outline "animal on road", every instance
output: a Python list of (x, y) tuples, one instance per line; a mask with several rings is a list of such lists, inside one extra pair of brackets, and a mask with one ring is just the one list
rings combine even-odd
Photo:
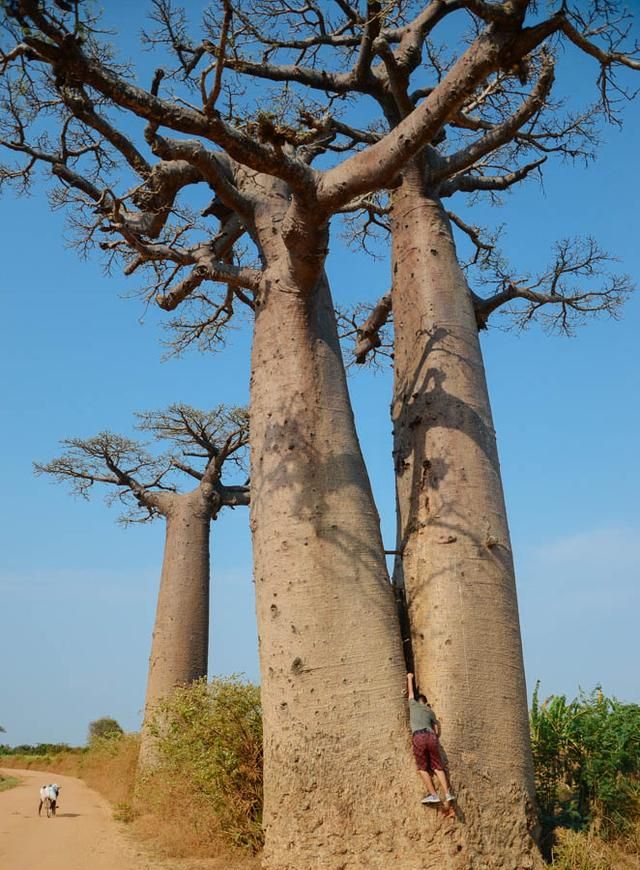
[(40, 789), (40, 801), (38, 810), (38, 814), (40, 817), (43, 806), (44, 806), (47, 817), (55, 816), (57, 807), (58, 797), (61, 788), (56, 784), (50, 784), (48, 785), (43, 785)]

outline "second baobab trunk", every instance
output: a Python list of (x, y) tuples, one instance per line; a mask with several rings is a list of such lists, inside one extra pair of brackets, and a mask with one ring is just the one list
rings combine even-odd
[(153, 713), (160, 702), (170, 696), (175, 688), (206, 676), (208, 671), (210, 559), (209, 546), (211, 518), (211, 504), (198, 489), (186, 495), (172, 494), (166, 498), (164, 513), (166, 532), (163, 562), (149, 664), (140, 758), (141, 765), (145, 767), (153, 764), (156, 752), (154, 733), (158, 724)]
[(439, 200), (424, 191), (420, 171), (414, 166), (393, 195), (393, 302), (395, 335), (393, 421), (401, 554), (417, 679), (442, 721), (443, 741), (464, 821), (452, 835), (469, 867), (522, 869), (540, 861), (534, 840), (536, 821), (526, 693), (512, 555), (492, 418), (471, 294), (459, 265), (449, 222)]

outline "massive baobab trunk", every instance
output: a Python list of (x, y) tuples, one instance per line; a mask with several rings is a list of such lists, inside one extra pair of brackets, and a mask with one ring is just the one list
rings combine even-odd
[(533, 776), (514, 570), (495, 437), (471, 293), (459, 265), (448, 218), (438, 198), (425, 192), (420, 171), (413, 165), (404, 174), (401, 186), (393, 192), (393, 300), (395, 339), (395, 384), (392, 408), (401, 554), (417, 678), (443, 723), (443, 745), (449, 758), (451, 778), (459, 799), (459, 820), (454, 837), (469, 868), (522, 870), (540, 860), (533, 839), (535, 822)]
[(271, 870), (387, 868), (394, 863), (409, 870), (434, 866), (424, 855), (429, 823), (410, 754), (402, 652), (393, 598), (386, 569), (378, 518), (355, 430), (328, 284), (324, 275), (310, 289), (297, 285), (281, 247), (279, 222), (274, 218), (261, 235), (267, 264), (265, 285), (256, 309), (252, 363), (251, 446), (251, 505), (257, 614), (260, 645), (265, 745), (265, 866)]
[(206, 676), (208, 663), (210, 558), (209, 545), (211, 514), (211, 501), (198, 487), (191, 493), (154, 496), (161, 504), (166, 523), (166, 535), (163, 563), (149, 665), (140, 757), (142, 767), (153, 764), (155, 750), (155, 739), (150, 729), (154, 711), (159, 702), (170, 695), (175, 687)]

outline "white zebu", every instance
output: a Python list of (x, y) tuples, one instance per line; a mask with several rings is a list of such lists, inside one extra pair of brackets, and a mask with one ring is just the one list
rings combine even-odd
[(48, 784), (50, 785), (45, 785), (40, 788), (40, 801), (38, 811), (38, 815), (40, 815), (44, 804), (48, 818), (50, 816), (55, 816), (60, 788), (57, 784)]

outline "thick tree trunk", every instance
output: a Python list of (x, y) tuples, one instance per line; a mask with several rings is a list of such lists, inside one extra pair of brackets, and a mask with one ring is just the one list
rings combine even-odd
[(535, 826), (533, 778), (526, 696), (513, 564), (496, 444), (480, 346), (470, 292), (458, 263), (449, 221), (438, 199), (426, 194), (418, 172), (414, 166), (405, 173), (400, 187), (393, 192), (393, 304), (395, 337), (394, 446), (399, 514), (399, 538), (417, 677), (443, 724), (442, 742), (448, 757), (454, 789), (458, 795), (458, 821), (453, 839), (468, 868), (520, 870), (540, 861), (533, 837)]
[(305, 296), (281, 280), (273, 280), (256, 314), (252, 367), (251, 504), (265, 736), (265, 867), (274, 870), (402, 867), (408, 870), (436, 866), (425, 858), (424, 847), (434, 823), (419, 801), (422, 794), (413, 766), (404, 694), (405, 674), (394, 601), (386, 570), (378, 517), (356, 435), (328, 285), (323, 277), (314, 293)]
[(141, 767), (153, 765), (156, 741), (149, 731), (149, 724), (158, 702), (170, 695), (176, 686), (187, 684), (207, 675), (209, 631), (209, 597), (210, 569), (209, 546), (211, 515), (211, 505), (198, 489), (188, 494), (166, 496), (166, 535), (163, 563), (149, 665), (140, 757)]

